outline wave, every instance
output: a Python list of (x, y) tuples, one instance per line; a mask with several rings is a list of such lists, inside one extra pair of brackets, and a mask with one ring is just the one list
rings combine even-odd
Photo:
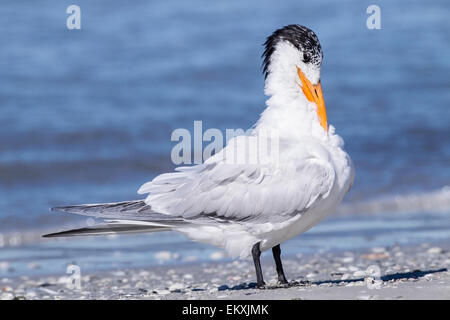
[(445, 186), (440, 189), (426, 192), (414, 193), (402, 195), (389, 196), (358, 202), (344, 203), (338, 208), (337, 213), (340, 214), (372, 214), (385, 212), (412, 213), (422, 212), (439, 213), (443, 213), (450, 212), (450, 186)]

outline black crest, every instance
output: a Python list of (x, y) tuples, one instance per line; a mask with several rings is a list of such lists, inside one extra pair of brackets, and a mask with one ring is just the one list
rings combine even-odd
[(322, 50), (318, 39), (315, 33), (307, 27), (299, 25), (289, 25), (275, 31), (272, 35), (267, 38), (265, 44), (264, 42), (265, 49), (262, 56), (263, 60), (263, 72), (266, 79), (268, 74), (271, 56), (275, 50), (277, 44), (281, 41), (288, 41), (295, 47), (303, 52), (303, 56), (302, 58), (305, 63), (312, 63), (320, 65), (322, 60)]

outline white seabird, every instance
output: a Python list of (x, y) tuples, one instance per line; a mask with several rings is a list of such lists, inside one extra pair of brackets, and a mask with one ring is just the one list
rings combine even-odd
[[(162, 174), (142, 186), (137, 192), (148, 195), (145, 199), (125, 202), (58, 207), (54, 210), (102, 218), (106, 223), (85, 228), (50, 234), (45, 237), (135, 232), (178, 231), (194, 240), (211, 244), (223, 248), (232, 256), (246, 257), (252, 255), (255, 265), (258, 286), (264, 286), (259, 257), (262, 251), (272, 248), (279, 282), (286, 283), (280, 256), (280, 244), (310, 229), (334, 210), (351, 187), (354, 179), (354, 169), (351, 159), (343, 149), (343, 140), (327, 122), (326, 111), (321, 88), (320, 75), (323, 54), (319, 41), (313, 31), (303, 26), (290, 25), (275, 31), (266, 41), (264, 54), (265, 92), (269, 97), (266, 103), (267, 107), (254, 127), (254, 134), (250, 136), (239, 136), (230, 140), (224, 149), (207, 159), (204, 163), (189, 167), (178, 167), (175, 172)], [(267, 156), (261, 161), (233, 162), (229, 159), (241, 153), (251, 153), (257, 150), (257, 138), (264, 132), (277, 132), (278, 152)]]

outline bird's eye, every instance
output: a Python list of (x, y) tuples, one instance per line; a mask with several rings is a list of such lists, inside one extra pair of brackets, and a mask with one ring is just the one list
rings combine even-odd
[(307, 63), (310, 62), (311, 58), (311, 56), (309, 54), (305, 53), (303, 53), (303, 62)]

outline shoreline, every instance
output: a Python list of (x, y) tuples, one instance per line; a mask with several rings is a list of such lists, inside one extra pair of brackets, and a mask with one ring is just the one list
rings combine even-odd
[[(30, 243), (22, 238), (8, 238), (0, 235), (1, 254), (0, 259), (0, 277), (16, 278), (22, 276), (35, 277), (49, 275), (65, 275), (67, 264), (76, 263), (82, 268), (84, 274), (119, 269), (147, 269), (162, 265), (168, 268), (185, 263), (218, 262), (225, 263), (231, 261), (221, 249), (208, 245), (195, 242), (176, 232), (164, 232), (160, 233), (149, 233), (105, 236), (101, 237), (82, 237), (47, 239), (30, 239)], [(364, 215), (330, 216), (321, 223), (302, 235), (283, 243), (282, 248), (284, 258), (295, 258), (297, 254), (310, 255), (316, 252), (326, 254), (347, 251), (357, 252), (375, 247), (386, 247), (397, 245), (403, 248), (429, 243), (446, 246), (449, 241), (448, 233), (450, 222), (448, 214), (432, 214), (428, 213), (391, 215), (386, 213), (375, 218)]]
[[(265, 289), (254, 289), (254, 264), (248, 260), (240, 260), (220, 262), (190, 263), (181, 265), (168, 265), (135, 269), (120, 269), (112, 271), (81, 272), (81, 276), (73, 278), (70, 274), (12, 278), (0, 277), (1, 299), (147, 299), (153, 300), (170, 299), (192, 300), (217, 299), (367, 299), (450, 299), (450, 243), (430, 244), (426, 243), (415, 247), (411, 246), (376, 247), (355, 251), (341, 251), (288, 256), (283, 259), (286, 276), (291, 283), (289, 287), (277, 285), (274, 263), (270, 255), (263, 256), (262, 265), (265, 279), (267, 284)], [(76, 279), (80, 279), (81, 289), (66, 287), (69, 281), (76, 285)]]

